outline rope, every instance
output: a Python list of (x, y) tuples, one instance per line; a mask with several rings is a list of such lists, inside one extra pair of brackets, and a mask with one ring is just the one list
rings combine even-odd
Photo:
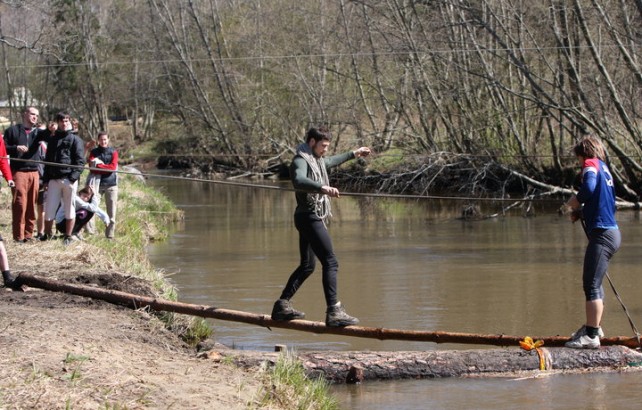
[[(277, 159), (284, 155), (283, 153), (279, 154), (269, 153), (239, 154), (221, 153), (213, 154), (197, 154), (157, 153), (137, 156), (137, 159), (154, 159), (159, 157), (176, 158), (270, 158)], [(529, 159), (527, 158), (541, 159), (556, 158), (576, 161), (576, 157), (572, 155), (534, 154), (463, 154), (444, 152), (445, 154), (466, 159), (483, 159), (491, 157), (498, 158)], [(437, 152), (432, 154), (426, 153), (388, 153), (370, 154), (375, 158), (415, 158), (420, 159), (441, 154)], [(609, 158), (642, 158), (642, 155), (631, 154), (623, 155), (609, 155)]]
[[(416, 195), (407, 194), (372, 193), (350, 192), (345, 192), (341, 191), (341, 196), (352, 197), (402, 199), (425, 200), (438, 200), (488, 202), (509, 202), (513, 203), (524, 202), (559, 203), (559, 200), (549, 199), (537, 199), (541, 194), (531, 194), (521, 198), (487, 198), (467, 196)], [(278, 186), (223, 180), (217, 180), (202, 178), (178, 176), (159, 174), (118, 170), (116, 171), (111, 171), (119, 174), (141, 176), (148, 178), (154, 178), (206, 183), (242, 187), (288, 192), (298, 192), (298, 190)], [(7, 158), (13, 161), (29, 162), (46, 165), (61, 167), (66, 167), (84, 169), (91, 171), (106, 171), (103, 169), (83, 166), (67, 165), (51, 162), (27, 159), (0, 157), (1, 158)]]
[(526, 336), (523, 341), (519, 341), (520, 346), (523, 350), (530, 351), (535, 350), (538, 355), (539, 365), (539, 370), (543, 371), (549, 369), (551, 365), (546, 361), (549, 361), (543, 351), (544, 350), (539, 348), (544, 345), (544, 341), (541, 340), (535, 341), (529, 336)]
[[(329, 186), (329, 179), (324, 159), (315, 157), (310, 147), (307, 143), (302, 143), (296, 148), (297, 155), (304, 159), (308, 165), (312, 173), (312, 179), (316, 182), (318, 182), (325, 186)], [(328, 195), (317, 193), (307, 193), (308, 199), (314, 203), (315, 213), (325, 224), (327, 219), (332, 216), (331, 209), (330, 199)]]
[[(60, 67), (78, 67), (90, 65), (103, 66), (118, 66), (138, 64), (180, 63), (191, 62), (208, 62), (213, 60), (218, 62), (251, 61), (273, 61), (290, 60), (306, 58), (360, 58), (405, 56), (411, 54), (425, 55), (438, 54), (471, 53), (479, 53), (475, 47), (469, 48), (433, 48), (417, 50), (344, 53), (321, 53), (299, 54), (266, 55), (208, 58), (186, 58), (182, 59), (174, 58), (133, 60), (89, 62), (68, 62), (62, 61), (55, 63), (29, 64), (20, 64), (8, 65), (8, 68), (14, 69)], [(548, 47), (522, 47), (518, 48), (506, 47), (488, 48), (484, 50), (488, 53), (493, 53), (511, 51), (533, 51), (540, 52), (546, 50), (567, 50), (566, 46), (552, 46)], [(619, 48), (619, 44), (613, 43), (599, 44), (602, 49)], [(591, 45), (577, 45), (573, 49), (592, 49)], [(238, 75), (223, 73), (228, 76)]]

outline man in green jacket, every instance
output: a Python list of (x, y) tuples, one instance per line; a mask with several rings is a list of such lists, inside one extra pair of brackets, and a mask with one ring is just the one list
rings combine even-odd
[(351, 159), (368, 156), (371, 152), (368, 146), (324, 159), (331, 141), (331, 133), (325, 128), (321, 127), (318, 129), (312, 128), (307, 132), (306, 141), (299, 146), (290, 168), (290, 174), (296, 193), (297, 206), (294, 215), (295, 225), (299, 233), (300, 264), (291, 275), (279, 299), (275, 302), (271, 316), (273, 320), (285, 321), (304, 318), (306, 314), (293, 308), (290, 301), (302, 284), (315, 270), (315, 255), (322, 263), (322, 282), (327, 306), (326, 317), (326, 326), (339, 327), (358, 324), (358, 319), (347, 314), (337, 298), (337, 279), (338, 263), (325, 222), (331, 216), (330, 197), (339, 197), (339, 189), (330, 186), (327, 171)]

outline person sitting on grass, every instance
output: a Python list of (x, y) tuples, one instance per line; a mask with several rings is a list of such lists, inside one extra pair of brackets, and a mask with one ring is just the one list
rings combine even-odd
[[(93, 189), (89, 186), (80, 190), (74, 198), (75, 216), (75, 222), (72, 231), (72, 240), (82, 240), (80, 233), (81, 229), (96, 215), (108, 226), (110, 222), (110, 219), (106, 212), (99, 207), (100, 197), (94, 194)], [(56, 228), (59, 232), (64, 234), (66, 231), (66, 224), (64, 207), (61, 205), (58, 209), (55, 219), (56, 223)]]

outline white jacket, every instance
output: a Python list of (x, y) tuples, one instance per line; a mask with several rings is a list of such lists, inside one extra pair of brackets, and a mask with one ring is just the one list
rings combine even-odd
[[(100, 198), (97, 194), (92, 196), (91, 202), (87, 202), (82, 200), (77, 194), (74, 199), (74, 204), (76, 211), (79, 209), (84, 209), (88, 211), (92, 212), (100, 218), (105, 224), (105, 225), (109, 225), (110, 221), (108, 214), (99, 207), (99, 202)], [(55, 218), (56, 224), (62, 222), (65, 218), (64, 207), (59, 205)]]

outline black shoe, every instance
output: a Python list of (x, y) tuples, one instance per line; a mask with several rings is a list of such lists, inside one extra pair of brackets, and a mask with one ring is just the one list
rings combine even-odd
[(50, 234), (45, 234), (47, 233), (43, 234), (39, 237), (40, 241), (47, 241), (53, 238), (54, 237)]
[(7, 271), (2, 272), (2, 273), (4, 284), (4, 286), (13, 290), (22, 290), (22, 284), (21, 280), (16, 278), (8, 271)]
[(272, 320), (281, 321), (287, 321), (297, 319), (302, 319), (305, 317), (305, 313), (300, 311), (295, 310), (292, 306), (290, 301), (285, 299), (279, 299), (274, 304), (271, 316)]
[(336, 305), (328, 307), (326, 313), (326, 326), (331, 327), (342, 327), (347, 326), (359, 324), (359, 320), (355, 317), (348, 315), (340, 302), (339, 301)]

